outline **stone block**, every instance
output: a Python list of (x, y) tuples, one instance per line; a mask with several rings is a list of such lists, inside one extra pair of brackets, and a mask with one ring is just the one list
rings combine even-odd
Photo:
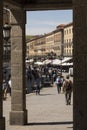
[(27, 110), (23, 111), (11, 111), (10, 114), (10, 125), (23, 125), (27, 124)]
[(12, 110), (16, 110), (19, 111), (24, 109), (24, 105), (26, 104), (24, 104), (25, 100), (25, 96), (24, 98), (22, 90), (18, 91), (19, 90), (15, 90), (13, 91), (12, 92), (12, 103), (11, 101), (12, 105)]

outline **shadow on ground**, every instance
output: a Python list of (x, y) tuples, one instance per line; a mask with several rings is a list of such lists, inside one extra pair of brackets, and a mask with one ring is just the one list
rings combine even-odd
[(68, 121), (66, 122), (34, 122), (26, 124), (28, 125), (63, 125), (72, 124), (73, 126), (73, 122), (72, 121)]

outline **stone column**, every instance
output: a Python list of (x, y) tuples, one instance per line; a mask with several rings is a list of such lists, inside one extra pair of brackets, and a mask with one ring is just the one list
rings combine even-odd
[(86, 130), (87, 128), (87, 0), (73, 0), (73, 4), (74, 6), (73, 10), (74, 24), (74, 104), (73, 113), (74, 117), (73, 115), (74, 123), (74, 130)]
[(2, 89), (3, 75), (3, 0), (1, 0), (0, 3), (0, 130), (5, 130), (5, 118), (3, 116), (3, 107), (2, 94)]
[(26, 95), (25, 86), (26, 88), (25, 83), (25, 55), (26, 51), (25, 51), (26, 46), (25, 41), (25, 28), (26, 12), (22, 9), (13, 9), (15, 10), (11, 10), (11, 26), (12, 24), (11, 33), (11, 79), (12, 83), (11, 98), (11, 105), (10, 120), (10, 124), (13, 125), (23, 125), (27, 123), (27, 118), (26, 101)]

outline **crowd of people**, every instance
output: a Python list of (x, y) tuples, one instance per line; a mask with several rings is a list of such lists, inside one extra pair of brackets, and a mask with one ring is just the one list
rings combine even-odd
[(49, 77), (50, 84), (54, 84), (55, 83), (57, 87), (58, 94), (63, 93), (65, 93), (65, 97), (66, 105), (70, 105), (71, 103), (71, 96), (73, 88), (73, 83), (70, 79), (68, 74), (65, 79), (63, 75), (62, 76), (59, 70), (58, 72), (58, 68), (48, 67), (49, 66), (45, 66), (41, 67), (36, 67), (32, 68), (34, 67), (30, 68), (31, 67), (27, 68), (27, 75), (30, 79), (31, 81), (33, 78), (36, 84), (36, 94), (40, 94), (40, 87), (42, 86), (40, 86), (42, 82), (42, 75), (45, 75), (45, 78), (48, 78)]
[[(26, 66), (26, 89), (27, 93), (29, 93), (35, 90), (36, 94), (36, 95), (40, 95), (40, 91), (42, 83), (44, 82), (46, 81), (44, 81), (42, 82), (43, 76), (44, 75), (45, 75), (45, 79), (49, 79), (50, 84), (56, 84), (58, 94), (62, 93), (66, 93), (65, 94), (66, 105), (70, 105), (71, 103), (71, 95), (73, 88), (73, 84), (71, 80), (70, 81), (69, 76), (68, 74), (66, 78), (65, 79), (63, 75), (61, 75), (60, 70), (59, 72), (58, 68), (57, 68), (46, 66), (37, 67), (33, 66), (35, 67), (30, 66)], [(2, 84), (3, 92), (3, 98), (5, 101), (7, 97), (7, 93), (9, 93), (11, 97), (11, 76), (10, 74), (8, 80), (3, 80), (3, 86)]]

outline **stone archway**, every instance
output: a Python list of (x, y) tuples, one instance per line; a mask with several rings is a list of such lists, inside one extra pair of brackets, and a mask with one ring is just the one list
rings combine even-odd
[[(15, 6), (13, 10), (11, 8), (12, 13), (12, 20), (13, 18), (12, 24), (13, 28), (12, 29), (12, 47), (13, 51), (11, 55), (15, 58), (16, 56), (20, 56), (19, 57), (18, 59), (15, 59), (15, 64), (13, 60), (12, 61), (12, 70), (13, 68), (12, 74), (13, 86), (12, 95), (13, 93), (12, 100), (12, 109), (10, 115), (11, 124), (17, 124), (17, 120), (20, 120), (20, 125), (27, 123), (27, 114), (26, 105), (25, 100), (26, 102), (25, 95), (24, 86), (25, 82), (23, 74), (26, 72), (24, 72), (25, 64), (24, 66), (25, 48), (25, 40), (24, 36), (25, 32), (25, 26), (24, 28), (25, 22), (25, 10), (42, 10), (49, 9), (47, 10), (54, 9), (63, 9), (64, 7), (68, 9), (70, 6), (70, 8), (73, 7), (74, 27), (74, 74), (74, 106), (73, 110), (74, 118), (74, 130), (79, 129), (79, 130), (83, 130), (87, 129), (87, 122), (86, 124), (87, 116), (87, 37), (87, 0), (83, 0), (76, 1), (78, 0), (73, 0), (73, 5), (71, 0), (63, 0), (54, 2), (49, 0), (50, 1), (42, 1), (42, 2), (38, 0), (36, 1), (20, 0), (18, 3), (17, 0), (14, 3), (13, 0), (5, 0), (10, 6), (11, 7), (11, 5)], [(3, 30), (2, 25), (3, 27), (3, 22), (1, 19), (0, 24), (0, 42), (1, 40), (0, 49), (1, 49), (0, 54), (1, 58), (0, 59), (1, 60), (0, 65), (0, 72), (1, 70), (0, 77), (0, 87), (2, 84), (2, 62), (3, 64), (2, 57), (2, 42), (3, 44), (2, 39)], [(4, 130), (5, 128), (5, 121), (3, 116), (2, 94), (0, 90), (0, 128)], [(0, 17), (2, 20), (3, 8), (3, 1), (1, 0), (0, 3)], [(16, 104), (14, 97), (16, 96), (18, 97), (18, 101)], [(20, 32), (19, 33), (18, 38), (20, 39), (18, 40), (16, 35), (16, 31)], [(25, 7), (21, 6), (23, 3), (24, 1), (24, 6)], [(15, 75), (20, 75), (18, 74), (22, 75), (19, 77)], [(20, 16), (18, 13), (18, 12), (22, 14)], [(26, 2), (28, 2), (29, 5), (28, 6)], [(19, 68), (20, 65), (20, 71), (18, 70)], [(19, 79), (20, 83), (17, 82)], [(18, 88), (16, 86), (17, 84)], [(16, 80), (16, 85), (15, 83)], [(1, 86), (0, 89), (1, 91)], [(20, 20), (21, 18), (21, 22)], [(24, 102), (24, 106), (23, 104)]]

